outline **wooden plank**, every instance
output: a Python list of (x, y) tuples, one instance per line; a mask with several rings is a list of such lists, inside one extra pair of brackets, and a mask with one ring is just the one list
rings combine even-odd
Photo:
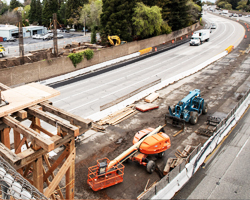
[(1, 83), (0, 84), (0, 90), (6, 90), (11, 89), (11, 88)]
[(42, 156), (38, 158), (33, 162), (33, 181), (34, 185), (39, 191), (43, 193), (43, 169)]
[[(51, 167), (51, 165), (48, 159), (48, 155), (44, 155), (44, 159), (46, 163), (49, 168)], [(56, 188), (59, 193), (61, 199), (64, 199), (64, 197), (62, 193), (61, 188), (60, 189), (59, 184)], [(51, 175), (54, 180), (55, 176), (53, 172)]]
[[(39, 130), (33, 127), (35, 126), (33, 125), (37, 126), (41, 126), (41, 124), (40, 119), (36, 117), (32, 117), (31, 122), (32, 120), (32, 123), (30, 127), (32, 129), (38, 133), (40, 134), (40, 130)], [(39, 150), (40, 148), (41, 147), (36, 144), (32, 143), (32, 148), (35, 150)]]
[(9, 134), (10, 132), (10, 128), (7, 128), (3, 129), (1, 132), (0, 130), (1, 137), (1, 141), (6, 147), (10, 149), (10, 138)]
[(31, 107), (27, 108), (28, 113), (50, 124), (56, 127), (59, 127), (60, 129), (61, 130), (75, 136), (75, 135), (79, 135), (79, 128), (73, 125), (64, 123), (64, 122), (53, 116), (46, 113), (45, 112), (38, 109), (34, 107)]
[[(66, 173), (66, 199), (74, 199), (75, 183), (75, 162), (72, 162), (70, 167), (69, 168)], [(71, 141), (68, 145), (69, 151), (70, 153), (74, 151), (75, 149), (75, 141)]]
[(55, 136), (54, 135), (54, 134), (51, 133), (45, 129), (41, 127), (34, 124), (33, 127), (42, 132), (51, 137)]
[(136, 105), (136, 109), (142, 112), (144, 112), (155, 109), (159, 108), (159, 106), (158, 105), (149, 103), (150, 104), (142, 104)]
[[(71, 124), (73, 125), (80, 126), (79, 134), (82, 134), (91, 128), (92, 124), (93, 121), (89, 119), (85, 119), (73, 114), (67, 112), (61, 109), (55, 107), (46, 102), (43, 102), (39, 104), (43, 107), (43, 110), (51, 113), (57, 116), (62, 118), (63, 119), (70, 121)], [(75, 135), (75, 137), (77, 136), (79, 135)]]
[(26, 119), (28, 114), (27, 113), (27, 112), (23, 110), (19, 110), (21, 111), (18, 111), (12, 114), (14, 115), (12, 116), (16, 116), (20, 118), (21, 119)]
[(2, 143), (0, 141), (0, 153), (3, 158), (10, 164), (13, 166), (14, 166), (14, 163), (19, 162), (20, 162), (21, 158), (17, 155), (14, 153)]
[(68, 151), (63, 151), (63, 152), (59, 157), (53, 164), (46, 173), (43, 178), (44, 180), (45, 182), (48, 177), (49, 179), (49, 177), (54, 171), (62, 162), (66, 157), (69, 153)]
[[(20, 145), (21, 141), (21, 137), (20, 133), (14, 130), (14, 147), (16, 155), (17, 153), (17, 150)], [(19, 154), (21, 152), (21, 148), (20, 147), (20, 152), (18, 152)]]
[(14, 88), (3, 91), (2, 94), (5, 98), (5, 100), (9, 102), (9, 105), (4, 106), (0, 108), (0, 117), (6, 116), (7, 115), (18, 111), (24, 109), (28, 107), (44, 101), (53, 97), (57, 96), (61, 93), (60, 92), (53, 89), (53, 88), (35, 83), (30, 83), (32, 84), (29, 84)]
[(172, 161), (173, 163), (173, 158), (168, 158), (168, 159), (163, 171), (163, 174), (166, 175), (169, 173), (171, 167)]
[(151, 93), (147, 98), (146, 96), (145, 101), (149, 103), (151, 103), (156, 100), (159, 96), (159, 93)]
[[(37, 157), (38, 157), (48, 152), (43, 149), (40, 149), (36, 151), (30, 148), (16, 155), (22, 160), (18, 163), (15, 163), (15, 169), (18, 169), (25, 166), (30, 163), (37, 159)], [(51, 139), (53, 142), (54, 140), (55, 148), (55, 149), (63, 145), (71, 140), (74, 140), (74, 136), (68, 135), (64, 137), (63, 138), (57, 135), (53, 136)]]
[(20, 145), (15, 148), (15, 153), (17, 154), (21, 152), (21, 148), (25, 142), (27, 138), (25, 137), (24, 136), (19, 144)]
[(46, 190), (44, 194), (47, 198), (48, 197), (53, 193), (55, 189), (58, 185), (61, 180), (65, 174), (66, 172), (72, 164), (72, 162), (75, 162), (75, 148), (70, 154), (69, 156), (64, 163), (53, 180)]
[(9, 116), (7, 116), (2, 118), (3, 122), (18, 132), (26, 137), (26, 138), (31, 140), (33, 144), (36, 144), (40, 146), (45, 149), (45, 150), (49, 152), (50, 151), (54, 149), (54, 142), (49, 139), (42, 136), (38, 133), (32, 129), (25, 126), (15, 119)]

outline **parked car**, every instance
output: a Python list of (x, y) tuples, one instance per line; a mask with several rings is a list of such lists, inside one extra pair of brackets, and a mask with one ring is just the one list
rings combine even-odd
[(11, 37), (7, 39), (7, 42), (16, 42), (18, 40), (15, 38)]
[(230, 12), (229, 17), (233, 17), (233, 15), (235, 14), (231, 13)]
[(211, 23), (211, 29), (216, 29), (217, 28), (215, 23)]
[(47, 34), (43, 36), (43, 40), (49, 40), (53, 38), (53, 34)]
[(242, 17), (242, 14), (237, 15), (240, 17)]
[(233, 15), (234, 17), (238, 17), (238, 15), (236, 14)]
[(77, 29), (71, 29), (68, 31), (73, 32), (77, 31), (75, 30)]
[(63, 38), (64, 36), (62, 34), (58, 34), (57, 37), (58, 38)]

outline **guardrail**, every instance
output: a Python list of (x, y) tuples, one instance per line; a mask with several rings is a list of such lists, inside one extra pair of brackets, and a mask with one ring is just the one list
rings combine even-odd
[(216, 126), (216, 130), (214, 134), (207, 141), (202, 147), (198, 146), (190, 155), (187, 163), (183, 167), (182, 165), (178, 166), (174, 169), (166, 176), (162, 179), (142, 196), (138, 199), (150, 199), (148, 198), (157, 199), (171, 199), (175, 194), (178, 191), (183, 187), (199, 168), (203, 163), (207, 156), (211, 154), (213, 151), (227, 135), (230, 131), (232, 127), (236, 125), (237, 122), (241, 117), (247, 108), (250, 103), (250, 89), (249, 89), (238, 102), (235, 106), (221, 122)]

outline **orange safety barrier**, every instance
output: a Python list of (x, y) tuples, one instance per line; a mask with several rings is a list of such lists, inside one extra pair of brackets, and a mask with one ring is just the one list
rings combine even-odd
[(186, 38), (188, 38), (188, 35), (186, 35)]
[(250, 29), (248, 29), (248, 31), (249, 33)]
[(174, 40), (172, 40), (172, 43), (174, 43)]
[(244, 38), (247, 39), (247, 35), (246, 34)]
[(139, 50), (139, 51), (141, 55), (149, 52), (152, 51), (152, 47), (147, 48), (142, 50)]
[(157, 47), (155, 47), (155, 53), (157, 51)]
[(88, 178), (87, 182), (90, 187), (95, 191), (99, 191), (100, 190), (114, 185), (119, 183), (123, 182), (124, 169), (124, 165), (120, 163), (114, 166), (109, 170), (107, 172), (106, 168), (102, 168), (102, 164), (105, 163), (107, 167), (110, 162), (111, 161), (107, 158), (105, 158), (97, 160), (97, 165), (93, 166), (88, 168)]
[(179, 39), (182, 40), (182, 37)]

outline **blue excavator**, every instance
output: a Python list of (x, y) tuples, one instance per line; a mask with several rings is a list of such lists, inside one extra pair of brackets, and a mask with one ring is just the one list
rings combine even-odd
[(180, 127), (184, 129), (185, 123), (189, 122), (194, 125), (198, 122), (198, 117), (202, 114), (206, 114), (208, 111), (208, 106), (207, 104), (201, 96), (200, 94), (200, 90), (199, 89), (195, 89), (195, 90), (189, 92), (189, 94), (175, 105), (174, 107), (170, 106), (168, 108), (169, 113), (165, 115), (165, 120), (166, 124), (172, 124), (172, 125)]

